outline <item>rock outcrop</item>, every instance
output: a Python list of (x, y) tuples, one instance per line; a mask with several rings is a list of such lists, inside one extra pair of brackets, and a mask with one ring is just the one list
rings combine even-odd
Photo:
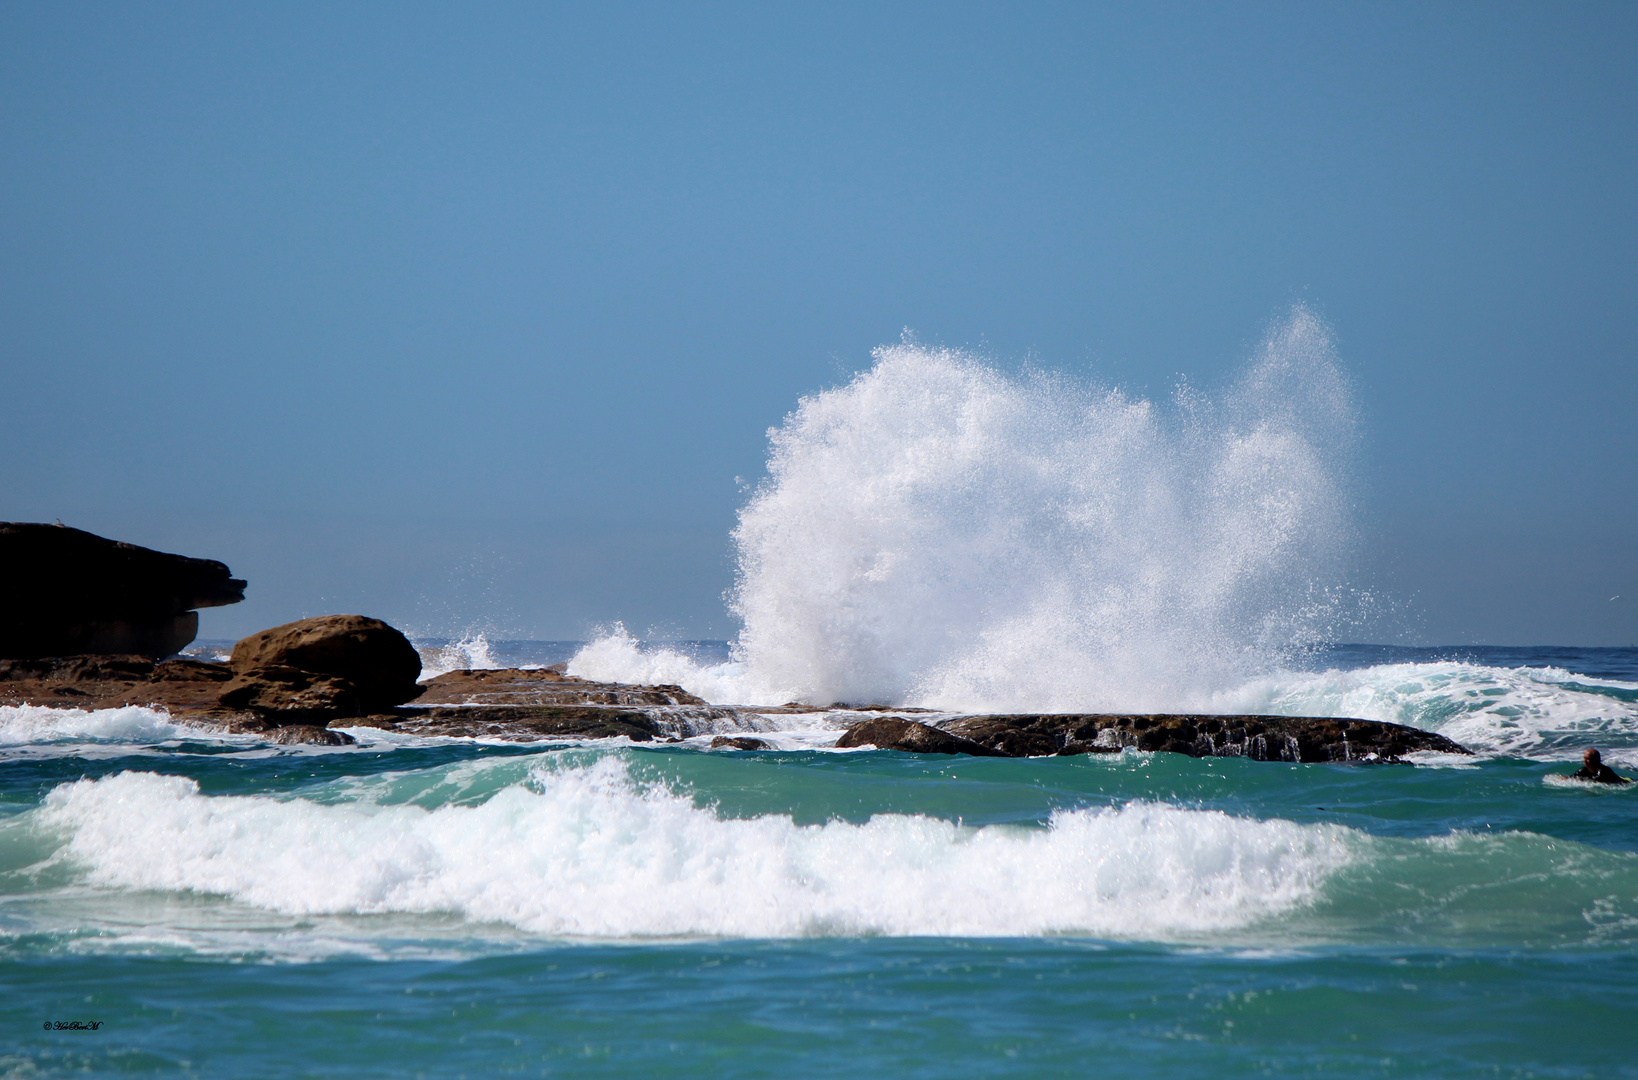
[(416, 701), (418, 705), (549, 705), (588, 704), (627, 707), (673, 708), (678, 707), (710, 707), (707, 702), (675, 685), (668, 684), (646, 685), (593, 682), (552, 669), (510, 669), (463, 669), (444, 673), (428, 681)]
[(241, 602), (247, 582), (234, 578), (222, 562), (159, 552), (57, 524), (0, 523), (0, 658), (25, 659), (79, 655), (135, 655), (158, 658), (177, 653), (195, 638), (198, 628), (197, 609)]
[(599, 706), (479, 705), (408, 708), (343, 722), (345, 726), (378, 728), (409, 735), (498, 739), (508, 741), (534, 741), (544, 739), (592, 739), (625, 737), (639, 743), (670, 737), (664, 726), (647, 712)]
[(165, 707), (174, 713), (193, 714), (221, 709), (219, 693), (233, 675), (225, 665), (178, 659), (160, 662), (138, 655), (83, 655), (34, 659), (0, 660), (0, 705), (38, 705), (61, 708), (100, 709), (133, 705)]
[(234, 677), (227, 665), (178, 658), (161, 662), (137, 655), (116, 656), (84, 655), (26, 660), (0, 660), (0, 705), (37, 705), (60, 708), (97, 709), (137, 706), (165, 709), (174, 719), (194, 722), (206, 728), (236, 733), (253, 733), (273, 742), (342, 745), (355, 741), (348, 735), (324, 728), (327, 717), (290, 713), (274, 714), (224, 705), (220, 698)]
[(419, 694), (419, 655), (403, 635), (380, 620), (344, 615), (309, 619), (264, 631), (239, 643), (228, 665), (179, 658), (160, 662), (142, 655), (86, 655), (0, 660), (0, 704), (25, 704), (92, 709), (137, 705), (162, 708), (175, 717), (231, 731), (265, 733), (279, 741), (350, 742), (342, 733), (319, 735), (330, 722), (356, 720), (370, 714), (386, 712)]
[(906, 719), (889, 717), (868, 720), (849, 727), (838, 740), (836, 746), (846, 748), (868, 746), (919, 753), (964, 754), (979, 756), (1017, 756), (926, 724)]
[(463, 669), (442, 674), (428, 681), (413, 703), (367, 719), (368, 725), (421, 735), (480, 736), (509, 739), (626, 737), (636, 741), (682, 737), (737, 724), (742, 719), (735, 709), (712, 705), (674, 685), (639, 685), (594, 682), (551, 669)]
[(234, 733), (253, 733), (274, 742), (348, 743), (351, 737), (327, 727), (369, 727), (413, 735), (492, 738), (510, 740), (627, 738), (639, 742), (678, 738), (723, 725), (732, 726), (741, 718), (734, 709), (709, 705), (676, 687), (596, 683), (546, 670), (456, 671), (414, 688), (425, 697), (414, 704), (367, 708), (350, 679), (275, 663), (236, 670), (229, 665), (181, 659), (158, 662), (142, 656), (122, 656), (77, 656), (27, 660), (0, 660), (0, 706), (25, 704), (92, 709), (137, 705), (164, 709), (175, 719)]
[[(348, 743), (351, 737), (333, 727), (368, 727), (414, 735), (518, 740), (623, 738), (642, 743), (714, 734), (710, 747), (760, 751), (771, 746), (747, 733), (765, 727), (771, 715), (821, 710), (796, 704), (763, 709), (739, 709), (710, 704), (677, 686), (598, 683), (554, 669), (453, 670), (419, 685), (420, 657), (406, 637), (382, 621), (355, 615), (335, 615), (289, 623), (239, 641), (228, 665), (130, 654), (0, 659), (0, 706), (25, 704), (92, 709), (137, 705), (164, 708), (175, 718), (282, 742)], [(1233, 715), (1013, 714), (955, 717), (929, 724), (901, 715), (876, 715), (850, 726), (834, 744), (932, 754), (1021, 757), (1142, 750), (1291, 762), (1399, 761), (1417, 750), (1467, 754), (1466, 749), (1435, 733), (1390, 723), (1344, 718)], [(832, 707), (827, 712), (888, 712), (887, 707)]]
[(235, 674), (235, 686), (230, 692), (263, 709), (306, 709), (326, 700), (332, 703), (332, 715), (355, 715), (389, 709), (418, 696), (423, 691), (417, 682), (421, 668), (420, 654), (402, 633), (380, 620), (358, 615), (329, 615), (288, 623), (244, 638), (235, 645), (228, 663)]
[[(868, 744), (927, 753), (973, 753), (960, 745), (978, 746), (983, 753), (1014, 757), (1117, 752), (1124, 748), (1179, 753), (1195, 757), (1244, 757), (1261, 761), (1311, 762), (1402, 761), (1405, 754), (1421, 751), (1468, 754), (1466, 749), (1438, 734), (1392, 723), (1344, 718), (1231, 715), (1024, 714), (971, 716), (945, 721), (937, 729), (906, 720), (869, 720), (851, 727), (837, 746)], [(937, 748), (934, 734), (951, 739), (954, 750)]]
[(357, 689), (347, 680), (280, 665), (268, 665), (236, 673), (221, 689), (218, 700), (223, 707), (265, 714), (281, 723), (326, 722), (330, 720), (364, 715), (368, 710), (364, 709)]
[(724, 736), (720, 735), (713, 738), (710, 744), (710, 749), (728, 749), (746, 751), (762, 751), (772, 749), (771, 744), (761, 739), (744, 736)]

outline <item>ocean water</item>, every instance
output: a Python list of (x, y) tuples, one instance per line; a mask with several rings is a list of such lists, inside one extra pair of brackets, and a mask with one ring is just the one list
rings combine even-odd
[(0, 1070), (8, 1075), (822, 1077), (1638, 1077), (1638, 791), (1566, 780), (1586, 746), (1638, 774), (1638, 648), (1407, 648), (1332, 643), (1382, 602), (1348, 586), (1355, 445), (1347, 382), (1322, 324), (1301, 309), (1273, 330), (1230, 388), (1155, 403), (1050, 372), (1004, 372), (978, 358), (908, 343), (881, 350), (869, 371), (802, 402), (772, 435), (768, 475), (740, 514), (734, 642), (646, 642), (615, 623), (587, 641), (419, 640), (427, 676), (456, 668), (554, 665), (594, 679), (678, 683), (716, 703), (875, 703), (957, 711), (1153, 709), (1358, 716), (1438, 730), (1476, 751), (1403, 765), (1285, 764), (1140, 753), (1018, 760), (834, 750), (846, 711), (760, 714), (768, 751), (710, 750), (711, 731), (675, 744), (510, 743), (405, 737), (358, 728), (356, 747), (281, 746), (205, 733), (155, 711), (0, 708)]
[[(1466, 731), (1481, 755), (1402, 766), (1294, 765), (1148, 754), (1018, 760), (925, 757), (884, 751), (709, 751), (707, 737), (670, 745), (487, 744), (466, 740), (389, 738), (362, 728), (356, 748), (286, 747), (202, 734), (148, 710), (0, 710), (0, 1054), (8, 1074), (808, 1076), (851, 1074), (950, 1076), (1638, 1076), (1631, 1017), (1638, 1014), (1638, 794), (1564, 781), (1577, 746), (1598, 744), (1620, 768), (1638, 766), (1638, 650), (1528, 650), (1456, 660), (1348, 647), (1333, 654), (1366, 662), (1289, 673), (1286, 700), (1323, 700), (1310, 681), (1390, 700), (1429, 726)], [(573, 644), (492, 644), (493, 662), (551, 663)], [(1513, 724), (1528, 703), (1533, 742), (1522, 752)], [(97, 1030), (44, 1029), (80, 1020)]]

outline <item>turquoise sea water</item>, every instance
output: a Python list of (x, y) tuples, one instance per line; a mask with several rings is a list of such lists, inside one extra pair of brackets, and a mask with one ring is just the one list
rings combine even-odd
[[(1638, 1075), (1638, 791), (1563, 782), (1583, 744), (1632, 772), (1635, 650), (1581, 651), (1572, 656), (1334, 656), (1313, 666), (1339, 684), (1372, 686), (1431, 725), (1494, 734), (1480, 756), (1403, 766), (1291, 765), (1136, 754), (1013, 761), (798, 749), (751, 753), (680, 746), (520, 746), (437, 740), (318, 749), (205, 737), (141, 709), (91, 715), (12, 709), (0, 721), (0, 1066), (8, 1075), (459, 1076), (1044, 1076), (1605, 1077)], [(1311, 672), (1290, 674), (1286, 690), (1312, 699)]]

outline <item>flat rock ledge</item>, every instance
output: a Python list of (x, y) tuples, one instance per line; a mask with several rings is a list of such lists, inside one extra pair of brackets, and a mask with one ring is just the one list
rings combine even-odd
[(910, 720), (868, 720), (847, 729), (837, 746), (869, 746), (923, 753), (960, 753), (1018, 757), (1118, 752), (1126, 748), (1184, 754), (1193, 757), (1242, 757), (1260, 761), (1315, 762), (1403, 762), (1405, 754), (1427, 751), (1466, 755), (1472, 753), (1444, 736), (1403, 725), (1362, 719), (1244, 715), (1145, 714), (1018, 714), (969, 716), (943, 721), (936, 727)]
[(981, 743), (920, 722), (899, 718), (879, 718), (858, 723), (847, 729), (835, 744), (840, 748), (874, 747), (920, 753), (949, 754), (964, 754), (976, 756), (1017, 756)]
[[(599, 683), (548, 669), (457, 670), (421, 683), (412, 704), (373, 708), (346, 678), (271, 665), (248, 669), (181, 658), (157, 662), (140, 655), (81, 655), (0, 661), (0, 705), (37, 705), (86, 709), (140, 706), (162, 709), (179, 721), (226, 733), (254, 734), (271, 742), (340, 745), (356, 741), (342, 729), (369, 728), (415, 736), (445, 736), (519, 741), (625, 738), (635, 742), (675, 741), (709, 732), (717, 749), (756, 750), (773, 748), (753, 735), (772, 713), (820, 711), (806, 705), (744, 710), (710, 704), (676, 686)], [(874, 747), (919, 753), (1014, 757), (1120, 752), (1121, 748), (1285, 762), (1398, 762), (1412, 752), (1470, 753), (1444, 736), (1401, 725), (1357, 719), (1235, 715), (1010, 714), (957, 717), (930, 724), (902, 715), (873, 715), (845, 730), (837, 747)], [(866, 712), (864, 708), (833, 706), (824, 712)]]
[(678, 687), (597, 683), (544, 669), (456, 670), (423, 683), (413, 705), (369, 709), (356, 693), (332, 692), (336, 679), (275, 666), (257, 667), (251, 680), (230, 665), (179, 658), (160, 662), (139, 655), (87, 655), (0, 661), (0, 704), (96, 709), (136, 706), (163, 709), (175, 720), (223, 733), (254, 734), (274, 743), (350, 744), (356, 741), (339, 728), (370, 728), (412, 735), (490, 738), (515, 741), (625, 737), (637, 742), (672, 740), (745, 723), (738, 710), (709, 705)]
[(677, 738), (653, 717), (644, 711), (597, 706), (505, 705), (475, 705), (399, 709), (391, 713), (335, 722), (336, 726), (373, 728), (410, 735), (479, 738), (524, 742), (552, 739), (596, 739), (625, 737), (637, 743)]

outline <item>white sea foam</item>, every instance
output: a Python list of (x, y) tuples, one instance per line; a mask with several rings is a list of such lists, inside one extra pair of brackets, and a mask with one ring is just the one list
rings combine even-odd
[(34, 823), (63, 837), (59, 855), (102, 888), (211, 892), (286, 914), (446, 912), (544, 934), (583, 937), (1089, 934), (1145, 939), (1179, 938), (1242, 927), (1311, 902), (1329, 874), (1349, 862), (1357, 835), (1342, 827), (1252, 820), (1152, 803), (1054, 814), (1049, 828), (969, 827), (924, 816), (880, 815), (863, 824), (798, 825), (784, 815), (726, 820), (675, 791), (637, 783), (619, 758), (602, 757), (589, 764), (541, 772), (475, 806), (331, 804), (256, 796), (204, 796), (191, 779), (134, 772), (63, 785), (49, 794)]
[(62, 741), (96, 740), (135, 743), (158, 742), (176, 738), (186, 730), (173, 722), (166, 712), (145, 707), (129, 706), (110, 709), (84, 710), (25, 705), (21, 706), (0, 706), (0, 746), (14, 746)]
[(1242, 681), (1328, 629), (1348, 532), (1341, 468), (1353, 427), (1352, 408), (1323, 323), (1300, 307), (1267, 341), (1236, 387), (1217, 402), (1181, 389), (1172, 408), (1049, 373), (1004, 374), (967, 353), (908, 344), (877, 350), (875, 366), (846, 385), (805, 399), (772, 436), (769, 477), (742, 511), (735, 534), (740, 571), (731, 606), (744, 623), (731, 665), (701, 666), (678, 657), (658, 661), (616, 641), (594, 642), (569, 669), (590, 677), (635, 682), (663, 664), (667, 677), (708, 698), (738, 702), (879, 701), (966, 710), (1068, 710), (1165, 708)]

